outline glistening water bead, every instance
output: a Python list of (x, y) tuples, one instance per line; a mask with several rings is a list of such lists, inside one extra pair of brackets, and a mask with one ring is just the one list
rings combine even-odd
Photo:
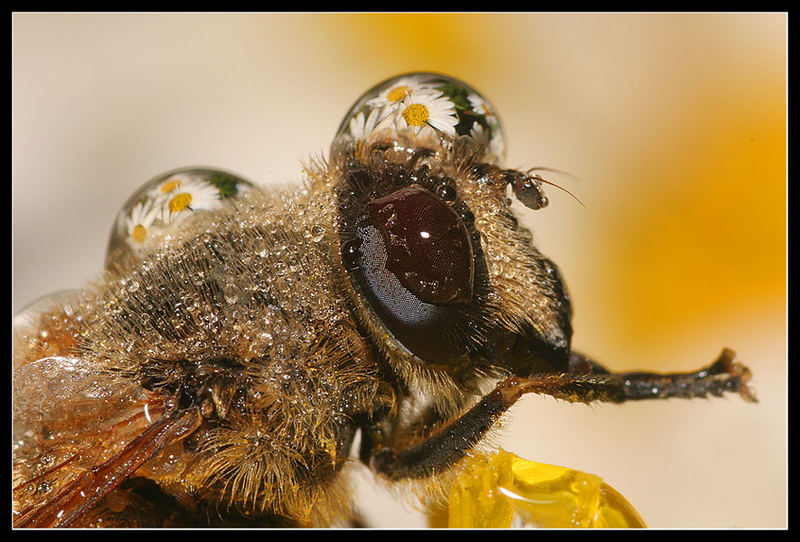
[(358, 269), (360, 264), (360, 256), (361, 258), (360, 249), (361, 241), (358, 239), (353, 239), (343, 244), (342, 249), (342, 260), (344, 265), (347, 270), (352, 271)]

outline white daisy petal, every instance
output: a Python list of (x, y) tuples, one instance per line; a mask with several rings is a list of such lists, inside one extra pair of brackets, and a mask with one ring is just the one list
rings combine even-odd
[(366, 118), (363, 112), (360, 112), (350, 120), (349, 127), (349, 134), (355, 139), (364, 139), (366, 134), (368, 131), (366, 124)]
[(454, 127), (458, 122), (454, 105), (451, 101), (440, 93), (436, 94), (428, 93), (412, 93), (404, 100), (398, 113), (397, 122), (399, 128), (412, 128), (417, 132), (426, 128), (430, 128), (448, 135), (455, 135)]
[(423, 79), (418, 76), (412, 76), (410, 77), (402, 77), (394, 80), (391, 85), (382, 90), (376, 97), (367, 101), (366, 104), (373, 107), (386, 107), (397, 106), (411, 94), (414, 93), (436, 91), (433, 87)]
[(154, 198), (166, 197), (171, 193), (178, 189), (181, 186), (191, 181), (189, 176), (182, 174), (178, 174), (170, 176), (161, 182), (148, 193)]
[(476, 122), (473, 126), (470, 132), (470, 136), (475, 140), (475, 142), (481, 145), (496, 158), (502, 158), (504, 154), (504, 145), (502, 136), (500, 131), (496, 129), (488, 129)]
[(470, 132), (470, 136), (478, 143), (485, 146), (488, 146), (490, 142), (490, 132), (480, 124), (476, 122), (473, 126)]
[(488, 118), (489, 117), (494, 117), (495, 114), (488, 102), (478, 95), (476, 94), (469, 94), (468, 99), (473, 111), (478, 114)]
[(158, 217), (159, 209), (154, 200), (149, 198), (136, 204), (131, 210), (129, 216), (125, 219), (126, 229), (129, 241), (140, 243), (144, 242), (149, 236), (149, 232), (156, 218)]
[(349, 129), (349, 133), (355, 140), (367, 139), (376, 131), (385, 127), (385, 119), (387, 115), (377, 108), (370, 109), (369, 114), (365, 116), (363, 112), (359, 112), (350, 122)]
[(183, 183), (176, 189), (169, 192), (169, 196), (164, 202), (162, 212), (162, 220), (171, 223), (178, 217), (185, 215), (187, 211), (210, 210), (220, 206), (220, 198), (218, 189), (212, 185), (198, 180), (189, 180)]
[(490, 144), (490, 150), (496, 157), (501, 158), (505, 155), (505, 149), (504, 142), (501, 131), (495, 130), (494, 136), (492, 138)]

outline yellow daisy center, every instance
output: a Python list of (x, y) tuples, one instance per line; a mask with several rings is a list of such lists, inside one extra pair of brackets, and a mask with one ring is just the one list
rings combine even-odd
[(180, 180), (174, 179), (173, 180), (166, 182), (161, 188), (162, 193), (166, 194), (174, 190), (179, 187), (181, 183)]
[(143, 242), (146, 238), (147, 234), (147, 230), (143, 225), (137, 224), (133, 229), (131, 236), (134, 241), (139, 243)]
[(192, 198), (191, 194), (187, 193), (180, 193), (170, 199), (169, 204), (169, 208), (171, 212), (177, 212), (181, 211), (185, 209), (191, 204)]
[(403, 85), (394, 88), (390, 90), (387, 94), (387, 100), (394, 102), (398, 102), (402, 100), (410, 93), (410, 87)]
[(429, 111), (427, 107), (421, 104), (412, 104), (405, 108), (402, 114), (403, 117), (409, 126), (419, 127), (425, 125), (430, 117)]

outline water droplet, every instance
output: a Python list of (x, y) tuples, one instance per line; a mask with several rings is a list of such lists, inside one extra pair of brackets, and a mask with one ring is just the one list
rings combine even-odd
[(360, 249), (361, 241), (358, 239), (352, 239), (352, 240), (345, 242), (342, 247), (342, 260), (344, 265), (347, 270), (352, 271), (359, 268), (361, 256)]
[[(161, 243), (171, 239), (177, 225), (187, 219), (189, 215), (194, 216), (195, 211), (208, 211), (218, 208), (220, 200), (232, 198), (236, 199), (247, 193), (254, 185), (249, 181), (220, 170), (201, 168), (184, 168), (167, 172), (152, 179), (141, 186), (128, 200), (119, 212), (113, 224), (106, 256), (106, 267), (123, 265), (128, 266), (137, 261), (141, 261), (146, 253), (150, 253)], [(168, 205), (176, 196), (189, 197), (195, 191), (202, 192), (203, 196), (202, 204), (195, 209), (170, 212)]]
[(317, 242), (321, 241), (324, 237), (325, 233), (324, 228), (318, 225), (313, 225), (310, 231), (312, 241)]
[(457, 196), (456, 190), (448, 184), (441, 184), (436, 190), (436, 195), (446, 202), (451, 203), (455, 201)]

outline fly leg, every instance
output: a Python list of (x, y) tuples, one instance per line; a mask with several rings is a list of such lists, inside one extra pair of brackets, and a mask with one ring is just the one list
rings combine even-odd
[(576, 352), (571, 353), (569, 363), (570, 372), (577, 374), (605, 375), (619, 387), (624, 401), (651, 399), (708, 397), (708, 395), (719, 396), (726, 392), (738, 392), (746, 402), (757, 402), (755, 395), (747, 385), (751, 377), (750, 370), (740, 362), (735, 361), (735, 351), (725, 348), (714, 363), (697, 371), (667, 374), (643, 372), (613, 373), (593, 360)]
[(585, 363), (597, 367), (597, 371), (534, 374), (528, 377), (510, 376), (498, 383), (494, 390), (482, 398), (477, 404), (445, 426), (442, 430), (416, 445), (403, 450), (395, 450), (390, 447), (376, 447), (370, 461), (372, 468), (392, 480), (426, 477), (444, 471), (461, 459), (474, 447), (501, 416), (507, 410), (523, 395), (529, 393), (543, 394), (571, 402), (591, 403), (595, 401), (617, 403), (633, 400), (720, 396), (726, 392), (738, 392), (746, 401), (755, 401), (755, 396), (747, 386), (751, 374), (745, 366), (734, 361), (735, 354), (726, 348), (714, 363), (696, 372), (663, 374), (638, 372), (634, 373), (611, 373), (587, 358), (576, 354)]

